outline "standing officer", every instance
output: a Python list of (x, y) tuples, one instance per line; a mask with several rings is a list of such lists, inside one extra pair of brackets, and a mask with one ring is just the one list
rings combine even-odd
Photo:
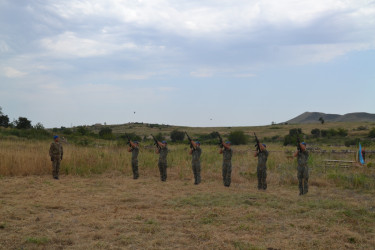
[(59, 179), (59, 177), (60, 163), (63, 158), (63, 149), (62, 145), (59, 141), (59, 137), (60, 136), (56, 135), (52, 138), (54, 138), (54, 142), (50, 144), (49, 154), (51, 158), (52, 164), (52, 174), (54, 179)]
[(308, 158), (308, 153), (306, 149), (306, 144), (306, 142), (299, 143), (298, 151), (295, 152), (294, 157), (297, 157), (298, 167), (297, 169), (298, 171), (297, 175), (299, 183), (299, 191), (300, 191), (299, 195), (303, 195), (307, 193), (308, 191), (308, 186), (309, 172), (307, 164)]
[(257, 173), (258, 183), (258, 190), (262, 190), (260, 189), (266, 190), (267, 188), (267, 184), (266, 180), (267, 174), (267, 169), (266, 164), (269, 152), (266, 150), (266, 145), (264, 144), (259, 143), (258, 145), (259, 149), (255, 154), (254, 157), (258, 157)]
[(231, 142), (229, 141), (224, 142), (226, 143), (222, 142), (222, 147), (219, 152), (221, 154), (223, 154), (223, 157), (222, 172), (224, 186), (229, 187), (231, 183), (231, 177), (232, 165), (231, 161), (232, 155)]
[(195, 181), (194, 184), (197, 185), (201, 182), (201, 178), (200, 174), (201, 170), (200, 162), (200, 158), (202, 151), (200, 147), (200, 142), (198, 141), (194, 142), (193, 140), (190, 141), (191, 145), (191, 148), (189, 154), (192, 155), (192, 168), (194, 176)]
[(137, 179), (139, 178), (138, 167), (138, 163), (139, 145), (137, 141), (135, 141), (133, 142), (129, 140), (129, 145), (128, 152), (131, 152), (132, 154), (132, 163), (131, 161), (133, 174), (133, 179)]
[(157, 145), (158, 145), (156, 152), (159, 156), (158, 166), (159, 168), (161, 181), (165, 182), (167, 178), (167, 156), (168, 152), (167, 143), (166, 141), (162, 141), (162, 142), (157, 141)]

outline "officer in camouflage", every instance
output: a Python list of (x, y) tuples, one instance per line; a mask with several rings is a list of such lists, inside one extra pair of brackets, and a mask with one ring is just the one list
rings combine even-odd
[(262, 190), (260, 189), (266, 190), (267, 188), (267, 184), (266, 180), (267, 174), (267, 169), (266, 164), (269, 152), (266, 150), (266, 145), (264, 144), (259, 143), (259, 151), (256, 152), (254, 156), (257, 157), (258, 157), (257, 174), (258, 182), (258, 190)]
[(200, 158), (202, 151), (202, 150), (200, 147), (200, 142), (198, 141), (194, 142), (194, 141), (189, 142), (191, 143), (192, 147), (189, 153), (191, 156), (192, 154), (192, 168), (194, 176), (195, 181), (194, 184), (197, 185), (201, 182), (201, 178), (200, 174), (201, 170), (200, 162)]
[(165, 182), (167, 178), (167, 156), (168, 152), (167, 143), (166, 141), (159, 142), (159, 141), (157, 142), (159, 146), (157, 149), (156, 153), (159, 154), (159, 158), (158, 165), (159, 168), (161, 181)]
[(297, 175), (299, 183), (299, 195), (303, 195), (307, 193), (308, 191), (308, 187), (309, 171), (307, 163), (308, 159), (308, 153), (306, 149), (306, 144), (307, 143), (303, 142), (299, 144), (300, 148), (300, 150), (296, 151), (293, 157), (297, 157), (298, 167), (297, 169), (298, 171)]
[(131, 161), (133, 174), (133, 179), (138, 179), (139, 177), (138, 167), (138, 163), (139, 145), (137, 141), (133, 141), (135, 142), (129, 140), (129, 145), (128, 152), (131, 152), (132, 154), (132, 163)]
[(60, 162), (62, 161), (63, 157), (63, 149), (62, 145), (59, 141), (59, 136), (56, 135), (52, 138), (54, 138), (54, 142), (50, 144), (49, 154), (51, 158), (52, 164), (52, 174), (54, 179), (59, 179)]
[(225, 144), (223, 141), (222, 146), (223, 146), (218, 153), (223, 154), (222, 174), (224, 186), (229, 187), (231, 183), (231, 177), (232, 165), (231, 160), (233, 152), (232, 151), (231, 147), (231, 143), (230, 141), (226, 141)]

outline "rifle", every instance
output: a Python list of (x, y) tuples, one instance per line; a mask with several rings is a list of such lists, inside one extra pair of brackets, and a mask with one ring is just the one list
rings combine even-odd
[(158, 145), (158, 140), (151, 134), (154, 140), (154, 146), (155, 144), (159, 151), (161, 149), (159, 143)]
[(254, 131), (255, 141), (256, 139), (256, 144), (254, 145), (259, 153), (261, 151), (260, 148), (260, 143)]
[(298, 132), (297, 134), (297, 149), (299, 152), (303, 152), (302, 151), (300, 144), (300, 140)]
[(218, 144), (220, 148), (223, 148), (224, 147), (222, 138), (218, 132), (217, 133), (217, 134), (219, 138), (219, 143)]
[(195, 149), (192, 143), (192, 139), (190, 137), (185, 130), (185, 134), (186, 134), (190, 144), (190, 148), (195, 150)]
[(128, 135), (126, 135), (126, 136), (128, 140), (127, 144), (131, 147), (131, 145), (130, 141), (131, 141)]

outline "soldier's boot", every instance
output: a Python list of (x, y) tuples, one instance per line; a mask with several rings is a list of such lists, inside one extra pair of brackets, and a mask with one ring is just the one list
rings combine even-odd
[(201, 182), (201, 178), (199, 174), (197, 174), (197, 184), (200, 184)]
[(266, 190), (267, 188), (267, 183), (265, 179), (263, 182), (263, 190)]

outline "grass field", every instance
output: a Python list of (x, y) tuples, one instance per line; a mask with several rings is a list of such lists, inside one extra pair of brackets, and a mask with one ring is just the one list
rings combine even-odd
[[(375, 249), (375, 173), (373, 155), (368, 154), (368, 166), (353, 166), (346, 168), (324, 166), (323, 159), (354, 160), (354, 153), (310, 153), (309, 165), (311, 171), (309, 193), (305, 196), (298, 196), (295, 160), (291, 156), (296, 147), (284, 147), (279, 144), (267, 144), (271, 154), (268, 159), (268, 191), (257, 191), (256, 186), (256, 160), (253, 156), (253, 147), (249, 145), (234, 146), (232, 184), (229, 189), (222, 185), (221, 169), (222, 156), (218, 154), (218, 146), (202, 145), (202, 184), (194, 186), (188, 145), (170, 145), (168, 159), (168, 178), (166, 184), (160, 181), (157, 166), (158, 157), (151, 146), (142, 142), (139, 158), (140, 179), (133, 181), (130, 163), (131, 155), (126, 151), (126, 147), (115, 142), (99, 140), (88, 146), (64, 144), (64, 159), (61, 166), (61, 179), (57, 181), (51, 178), (51, 164), (48, 154), (50, 141), (35, 141), (8, 137), (0, 139), (0, 249), (206, 249)], [(269, 126), (251, 129), (263, 136), (270, 136), (279, 129), (273, 129)], [(330, 145), (317, 145), (323, 149), (349, 149)], [(355, 123), (350, 131), (357, 133)], [(204, 132), (191, 130), (191, 134)]]

